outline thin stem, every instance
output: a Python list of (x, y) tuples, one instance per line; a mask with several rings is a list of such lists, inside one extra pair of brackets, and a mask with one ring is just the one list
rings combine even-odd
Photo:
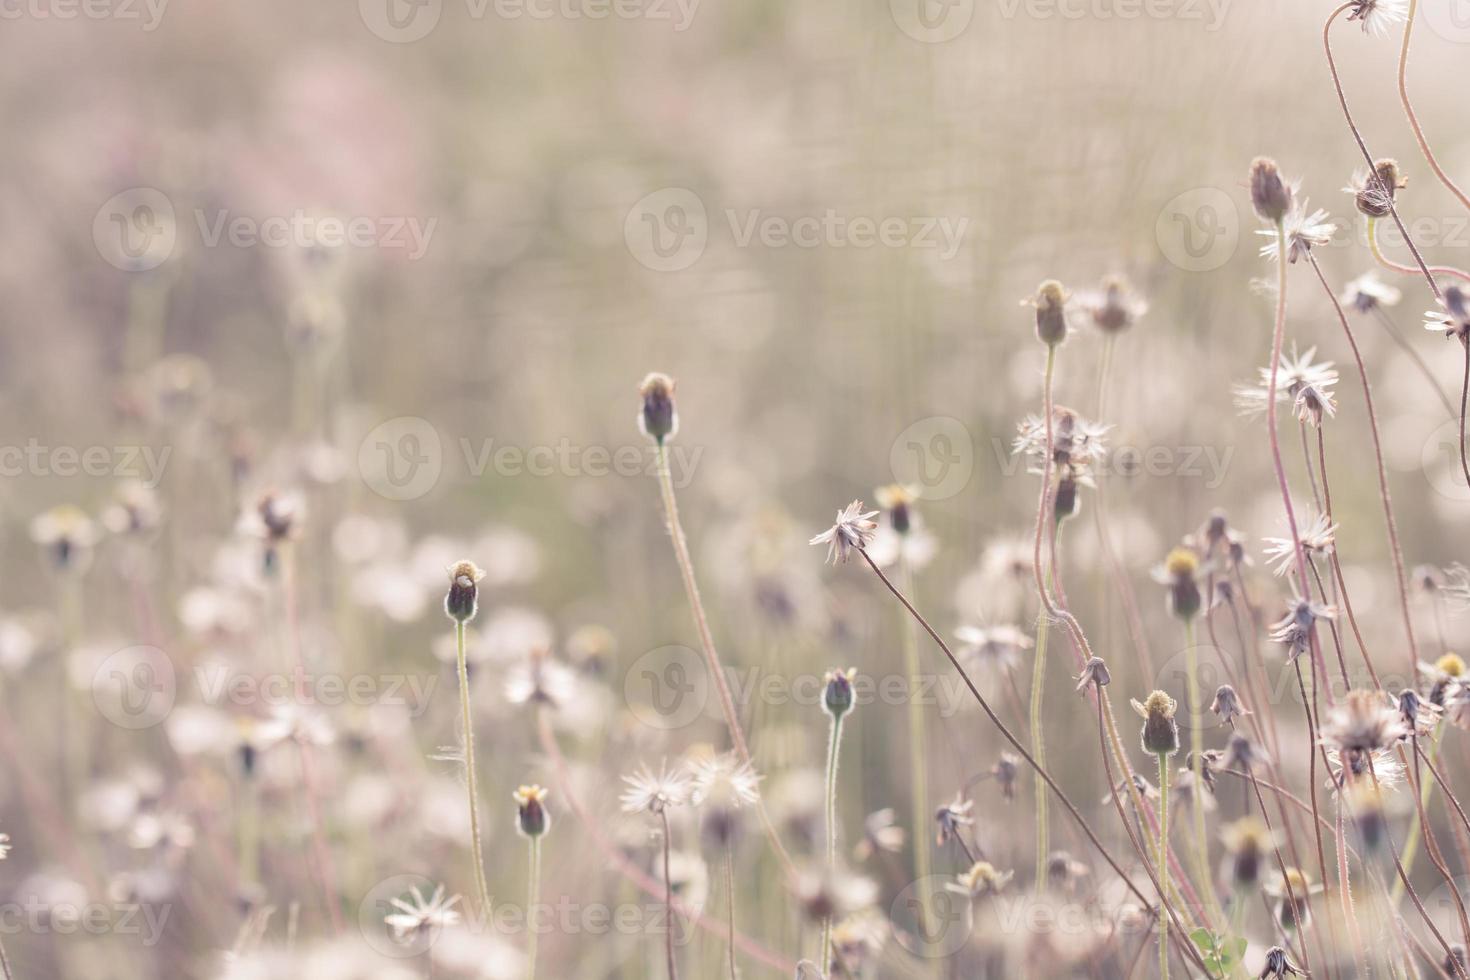
[[(826, 822), (826, 868), (829, 879), (835, 873), (837, 824), (836, 819), (836, 787), (843, 718), (841, 713), (832, 713), (831, 718), (827, 756), (825, 790)], [(830, 913), (823, 918), (821, 941), (821, 971), (824, 977), (830, 975), (832, 956), (831, 944), (832, 918)]]
[[(917, 880), (926, 882), (932, 874), (931, 854), (926, 829), (929, 817), (928, 761), (924, 706), (919, 697), (910, 697), (908, 701), (909, 755), (913, 817), (914, 872)], [(911, 621), (904, 617), (900, 623), (905, 669), (913, 691), (921, 690), (920, 665), (917, 634)], [(912, 567), (906, 558), (901, 558), (900, 566), (906, 589), (911, 595), (914, 591), (914, 579)], [(921, 924), (928, 930), (929, 904), (921, 899), (917, 905)]]
[[(1159, 829), (1156, 861), (1163, 884), (1163, 888), (1167, 891), (1169, 874), (1167, 858), (1168, 838), (1168, 779), (1169, 775), (1168, 756), (1165, 752), (1157, 755), (1160, 800), (1159, 809)], [(1169, 972), (1169, 964), (1167, 934), (1167, 918), (1161, 906), (1159, 917), (1159, 957), (1160, 975), (1164, 980), (1168, 980)]]
[(1470, 210), (1470, 197), (1447, 175), (1438, 162), (1425, 137), (1408, 95), (1406, 76), (1411, 34), (1417, 7), (1417, 0), (1409, 0), (1398, 66), (1398, 89), (1403, 107), (1420, 149), (1431, 169), (1440, 181), (1466, 208)]
[[(735, 894), (733, 868), (733, 843), (727, 839), (725, 848), (724, 863), (727, 911), (727, 927), (731, 936), (735, 936)], [(731, 941), (727, 943), (729, 980), (739, 980), (735, 942)]]
[[(1365, 143), (1349, 109), (1345, 94), (1332, 52), (1330, 34), (1333, 22), (1343, 13), (1357, 5), (1357, 0), (1348, 0), (1332, 11), (1326, 19), (1323, 29), (1323, 43), (1330, 74), (1343, 112), (1352, 135), (1367, 163), (1371, 180), (1377, 180), (1375, 162)], [(1424, 261), (1396, 210), (1392, 195), (1393, 189), (1384, 188), (1389, 208), (1394, 220), (1437, 299), (1442, 296), (1441, 290), (1431, 271)], [(1283, 262), (1286, 256), (1283, 250), (1282, 256)]]
[(1203, 798), (1206, 791), (1203, 775), (1203, 736), (1201, 713), (1203, 709), (1199, 684), (1198, 653), (1196, 648), (1193, 618), (1184, 620), (1184, 637), (1186, 648), (1186, 688), (1191, 722), (1190, 727), (1192, 787), (1193, 801), (1190, 808), (1193, 816), (1195, 841), (1196, 869), (1202, 896), (1223, 922), (1224, 916), (1217, 899), (1210, 869)]
[(677, 969), (674, 944), (674, 913), (671, 873), (671, 828), (666, 808), (660, 808), (659, 813), (662, 825), (663, 844), (662, 848), (663, 860), (664, 898), (666, 916), (665, 929), (665, 945), (669, 980), (677, 980)]
[(538, 933), (535, 925), (536, 919), (536, 910), (539, 903), (541, 870), (541, 835), (529, 836), (529, 872), (527, 913), (528, 935), (527, 968), (526, 974), (527, 980), (535, 980), (538, 943)]
[[(1033, 661), (1033, 672), (1030, 696), (1029, 725), (1032, 749), (1038, 764), (1044, 766), (1046, 762), (1042, 712), (1045, 676), (1045, 667), (1049, 633), (1049, 620), (1043, 612), (1038, 620)], [(1036, 869), (1035, 888), (1038, 894), (1044, 887), (1049, 838), (1048, 794), (1042, 780), (1038, 775), (1035, 785), (1037, 827), (1036, 832)]]
[(1408, 642), (1409, 676), (1413, 677), (1420, 657), (1413, 627), (1408, 588), (1402, 549), (1393, 509), (1376, 410), (1374, 405), (1371, 384), (1362, 355), (1348, 320), (1335, 294), (1329, 285), (1315, 256), (1309, 250), (1308, 257), (1311, 265), (1334, 308), (1352, 351), (1363, 389), (1376, 465), (1380, 501), (1383, 507), (1391, 554), (1394, 565), (1402, 618)]
[[(656, 448), (658, 480), (674, 552), (706, 661), (707, 670), (719, 695), (721, 706), (733, 744), (742, 762), (753, 767), (754, 763), (736, 709), (734, 700), (711, 633), (699, 590), (685, 535), (680, 521), (666, 447), (661, 439)], [(758, 799), (755, 805), (764, 830), (788, 878), (795, 877), (794, 865), (765, 809), (764, 802)]]
[(1287, 259), (1288, 253), (1283, 223), (1279, 219), (1274, 223), (1277, 239), (1278, 271), (1277, 299), (1267, 400), (1267, 430), (1274, 469), (1288, 522), (1302, 595), (1309, 594), (1309, 582), (1304, 551), (1302, 547), (1295, 514), (1281, 453), (1277, 425), (1277, 395), (1286, 316)]
[(474, 750), (474, 739), (466, 648), (466, 622), (456, 619), (455, 624), (458, 682), (460, 691), (462, 736), (469, 805), (472, 859), (478, 899), (482, 914), (488, 914), (491, 907), (483, 860), (478, 807), (477, 777)]
[(1467, 483), (1470, 488), (1470, 458), (1467, 458), (1467, 443), (1466, 439), (1467, 421), (1467, 403), (1470, 403), (1470, 337), (1462, 337), (1461, 342), (1465, 352), (1462, 387), (1459, 415), (1458, 444), (1461, 467)]

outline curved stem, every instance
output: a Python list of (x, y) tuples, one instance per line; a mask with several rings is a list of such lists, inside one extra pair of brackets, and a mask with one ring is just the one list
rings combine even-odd
[[(1378, 263), (1385, 268), (1395, 272), (1406, 274), (1418, 274), (1422, 271), (1418, 267), (1404, 265), (1390, 259), (1382, 249), (1377, 239), (1377, 218), (1369, 216), (1367, 220), (1367, 236), (1370, 252)], [(1434, 265), (1428, 267), (1428, 271), (1437, 275), (1442, 275), (1470, 282), (1470, 273), (1456, 267)]]
[(1422, 154), (1440, 182), (1457, 198), (1464, 207), (1470, 210), (1470, 197), (1447, 175), (1438, 162), (1425, 137), (1408, 95), (1406, 76), (1411, 34), (1417, 9), (1417, 0), (1409, 0), (1398, 65), (1398, 88), (1402, 105)]

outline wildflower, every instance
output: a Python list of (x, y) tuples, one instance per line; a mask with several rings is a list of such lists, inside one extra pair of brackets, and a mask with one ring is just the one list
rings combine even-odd
[(1176, 547), (1170, 551), (1162, 564), (1153, 570), (1152, 575), (1156, 582), (1167, 587), (1166, 602), (1170, 612), (1181, 620), (1190, 621), (1201, 609), (1202, 601), (1197, 579), (1200, 569), (1199, 555), (1188, 547)]
[(933, 535), (926, 531), (913, 505), (917, 498), (913, 491), (901, 485), (893, 484), (875, 489), (875, 499), (887, 518), (887, 522), (876, 530), (869, 552), (875, 563), (885, 567), (902, 560), (912, 569), (916, 570), (928, 564), (938, 549)]
[(1359, 20), (1364, 33), (1382, 37), (1392, 25), (1406, 20), (1408, 8), (1407, 0), (1354, 0), (1352, 8), (1347, 17), (1348, 21)]
[(688, 802), (691, 783), (690, 778), (680, 770), (669, 771), (662, 763), (657, 774), (642, 763), (636, 773), (621, 778), (628, 785), (619, 798), (622, 808), (627, 813), (645, 812), (657, 815), (664, 813), (668, 807), (682, 805)]
[(519, 786), (512, 795), (517, 807), (517, 831), (527, 837), (538, 837), (544, 835), (549, 829), (551, 821), (550, 814), (545, 804), (549, 791), (541, 786), (533, 784)]
[(1014, 872), (1002, 872), (986, 861), (977, 861), (965, 872), (959, 875), (957, 883), (946, 884), (947, 890), (975, 899), (988, 895), (995, 895), (1004, 889), (1014, 876)]
[(825, 544), (829, 546), (827, 561), (834, 564), (839, 561), (846, 563), (853, 549), (861, 551), (871, 542), (878, 524), (870, 519), (878, 514), (877, 510), (864, 512), (862, 500), (855, 500), (837, 514), (836, 521), (832, 527), (810, 539), (810, 545)]
[(676, 382), (664, 373), (652, 372), (647, 375), (639, 386), (639, 394), (643, 403), (637, 421), (641, 432), (660, 446), (678, 432), (678, 418), (674, 398)]
[(1402, 294), (1399, 289), (1380, 280), (1376, 272), (1370, 270), (1348, 282), (1340, 299), (1343, 305), (1365, 313), (1377, 308), (1394, 306), (1400, 301)]
[(1419, 673), (1429, 682), (1428, 701), (1433, 705), (1443, 709), (1446, 705), (1446, 697), (1450, 690), (1466, 672), (1466, 665), (1462, 658), (1452, 652), (1446, 652), (1432, 664), (1422, 662), (1418, 664)]
[(399, 942), (405, 942), (432, 934), (445, 927), (457, 925), (461, 920), (461, 915), (453, 908), (459, 901), (458, 895), (446, 899), (444, 886), (440, 883), (427, 900), (417, 886), (413, 886), (411, 902), (397, 897), (391, 900), (391, 905), (398, 910), (385, 916), (384, 921)]
[(1084, 863), (1073, 858), (1068, 851), (1055, 851), (1048, 856), (1046, 868), (1047, 881), (1051, 888), (1060, 892), (1071, 893), (1075, 891), (1079, 882), (1090, 874), (1090, 868)]
[(1294, 186), (1283, 179), (1275, 161), (1258, 156), (1251, 164), (1249, 182), (1252, 205), (1258, 216), (1264, 221), (1273, 223), (1283, 221), (1292, 208), (1294, 191)]
[[(1160, 795), (1158, 789), (1144, 777), (1136, 772), (1132, 778), (1133, 787), (1144, 801), (1156, 801)], [(1112, 803), (1115, 799), (1119, 801), (1131, 800), (1131, 795), (1127, 789), (1127, 780), (1120, 780), (1112, 789), (1110, 793), (1104, 796), (1101, 801), (1104, 804)]]
[(703, 809), (703, 829), (710, 843), (722, 849), (734, 841), (740, 831), (740, 811), (757, 802), (760, 777), (751, 765), (726, 754), (697, 760), (689, 766), (691, 781), (690, 801)]
[[(1359, 213), (1372, 219), (1382, 218), (1392, 213), (1397, 190), (1401, 189), (1408, 183), (1400, 174), (1396, 161), (1389, 159), (1378, 160), (1372, 171), (1362, 170), (1355, 171), (1349, 183), (1343, 190), (1354, 197), (1354, 204)], [(1395, 303), (1398, 296), (1395, 289)]]
[(1248, 772), (1257, 765), (1267, 762), (1267, 758), (1263, 751), (1247, 737), (1237, 732), (1231, 735), (1224, 754), (1219, 761), (1222, 767), (1229, 769), (1236, 769)]
[(450, 584), (445, 600), (446, 616), (459, 623), (466, 623), (475, 617), (477, 610), (477, 585), (485, 577), (485, 572), (468, 560), (462, 560), (446, 569)]
[(1126, 279), (1120, 275), (1110, 275), (1104, 279), (1100, 289), (1086, 293), (1078, 297), (1079, 304), (1089, 315), (1094, 325), (1105, 334), (1116, 334), (1128, 328), (1147, 312), (1148, 304), (1133, 291)]
[(1470, 688), (1458, 680), (1450, 684), (1444, 696), (1444, 715), (1451, 725), (1462, 730), (1470, 730)]
[[(1331, 361), (1315, 362), (1316, 347), (1309, 348), (1305, 353), (1299, 353), (1293, 342), (1292, 354), (1281, 358), (1276, 375), (1276, 398), (1278, 402), (1289, 400), (1294, 402), (1299, 420), (1320, 424), (1321, 415), (1332, 416), (1335, 412), (1335, 403), (1330, 388), (1337, 383), (1339, 376)], [(1272, 371), (1270, 365), (1258, 369), (1259, 381), (1255, 384), (1237, 384), (1234, 389), (1236, 407), (1242, 415), (1253, 416), (1267, 411), (1271, 389)]]
[(161, 522), (163, 510), (156, 491), (140, 481), (127, 481), (117, 489), (112, 503), (102, 512), (101, 519), (103, 525), (110, 532), (117, 535), (145, 535), (157, 528)]
[(1145, 752), (1159, 756), (1173, 755), (1179, 749), (1179, 732), (1175, 721), (1176, 701), (1163, 691), (1154, 690), (1141, 705), (1136, 699), (1131, 701), (1133, 708), (1145, 721), (1142, 731), (1142, 742)]
[(1031, 306), (1035, 309), (1036, 331), (1038, 339), (1051, 348), (1064, 342), (1069, 330), (1065, 308), (1069, 296), (1061, 283), (1053, 279), (1047, 279), (1039, 285), (1035, 295), (1022, 300), (1021, 306)]
[(1397, 711), (1382, 692), (1359, 689), (1348, 692), (1344, 700), (1329, 710), (1326, 720), (1322, 723), (1321, 738), (1322, 744), (1349, 752), (1369, 752), (1391, 748), (1406, 736), (1407, 732)]
[(880, 508), (885, 512), (894, 531), (901, 535), (909, 532), (912, 526), (912, 506), (917, 496), (908, 488), (898, 484), (893, 484), (878, 488), (875, 492), (874, 496)]
[(1257, 885), (1267, 855), (1276, 845), (1275, 835), (1257, 818), (1247, 816), (1221, 827), (1221, 837), (1230, 861), (1230, 877), (1237, 889), (1252, 889)]
[(1019, 772), (1019, 757), (1009, 752), (1002, 752), (989, 773), (996, 779), (1001, 789), (1003, 799), (1007, 802), (1014, 802), (1016, 795), (1016, 784)]
[(1211, 711), (1218, 715), (1224, 723), (1233, 725), (1234, 718), (1252, 713), (1241, 704), (1238, 695), (1233, 686), (1226, 684), (1220, 686), (1217, 690), (1211, 705)]
[(1466, 343), (1470, 343), (1470, 297), (1458, 284), (1452, 284), (1444, 288), (1443, 297), (1440, 301), (1441, 309), (1426, 311), (1424, 328), (1434, 331), (1443, 331), (1446, 337), (1455, 337)]
[(860, 861), (866, 861), (878, 852), (897, 853), (902, 852), (907, 836), (906, 831), (896, 823), (896, 816), (893, 808), (883, 808), (872, 813), (865, 819), (863, 836), (855, 848), (855, 858)]
[(533, 649), (526, 663), (517, 665), (507, 672), (504, 688), (506, 700), (512, 705), (533, 704), (557, 707), (565, 704), (575, 696), (578, 683), (577, 675), (569, 668), (552, 659), (550, 651), (543, 648)]
[[(1079, 506), (1079, 487), (1095, 487), (1094, 468), (1105, 452), (1104, 437), (1109, 427), (1086, 420), (1068, 408), (1057, 406), (1053, 410), (1051, 440), (1053, 471), (1056, 483), (1054, 509), (1054, 519), (1059, 522), (1076, 514)], [(1013, 443), (1013, 453), (1025, 453), (1029, 459), (1028, 472), (1039, 475), (1045, 474), (1047, 435), (1045, 419), (1029, 416), (1018, 426), (1018, 434)]]
[(10, 837), (8, 833), (0, 833), (0, 860), (7, 858), (12, 847)]
[(31, 540), (40, 547), (52, 568), (59, 572), (84, 571), (90, 562), (93, 547), (99, 538), (95, 524), (82, 510), (70, 505), (61, 505), (47, 510), (33, 519), (30, 525)]
[(864, 976), (866, 967), (877, 961), (887, 940), (890, 928), (885, 918), (871, 909), (864, 909), (847, 917), (833, 927), (831, 938), (834, 963), (840, 964), (843, 974), (849, 976)]
[(1273, 946), (1267, 951), (1264, 968), (1258, 976), (1258, 980), (1281, 980), (1288, 976), (1297, 976), (1304, 977), (1308, 974), (1295, 965), (1289, 958), (1285, 950), (1279, 946)]
[[(1300, 547), (1309, 557), (1330, 555), (1334, 548), (1337, 525), (1324, 514), (1319, 514), (1312, 523), (1298, 530)], [(1274, 574), (1278, 576), (1285, 575), (1295, 562), (1297, 543), (1290, 539), (1270, 537), (1263, 539), (1268, 564), (1273, 566)]]
[(824, 691), (822, 705), (823, 711), (838, 720), (854, 707), (854, 692), (852, 682), (856, 676), (856, 668), (848, 668), (829, 671), (824, 675)]
[(1085, 691), (1087, 687), (1094, 684), (1099, 688), (1110, 684), (1110, 675), (1105, 662), (1100, 657), (1092, 657), (1086, 663), (1078, 679), (1076, 689), (1079, 693)]
[(961, 828), (973, 825), (973, 819), (970, 814), (973, 808), (973, 801), (967, 800), (958, 794), (950, 803), (940, 806), (935, 813), (935, 819), (937, 826), (936, 843), (940, 846), (945, 845), (952, 837), (961, 838)]
[(1298, 930), (1310, 922), (1310, 897), (1323, 891), (1322, 886), (1312, 883), (1310, 877), (1299, 868), (1287, 867), (1284, 876), (1278, 873), (1264, 887), (1265, 893), (1276, 900), (1275, 915), (1281, 926), (1288, 930)]
[[(1302, 199), (1286, 216), (1283, 223), (1286, 242), (1288, 262), (1293, 264), (1301, 257), (1309, 253), (1312, 246), (1329, 244), (1338, 227), (1327, 220), (1329, 214), (1321, 208), (1309, 212), (1307, 199)], [(1260, 247), (1260, 256), (1273, 260), (1278, 256), (1279, 245), (1275, 230), (1258, 230), (1256, 234), (1267, 236), (1272, 240)]]
[(878, 897), (878, 886), (870, 879), (838, 868), (820, 873), (809, 871), (799, 875), (796, 889), (798, 898), (807, 916), (816, 922), (842, 915), (846, 915), (870, 908)]
[(1376, 781), (1379, 788), (1389, 790), (1395, 790), (1404, 777), (1404, 768), (1395, 753), (1387, 749), (1366, 750), (1331, 747), (1326, 750), (1327, 765), (1329, 772), (1329, 786), (1336, 791), (1345, 787), (1348, 783), (1361, 780)]
[(1006, 669), (1013, 667), (1023, 653), (1035, 646), (1031, 637), (1014, 625), (998, 625), (991, 627), (963, 626), (956, 629), (954, 634), (961, 644), (961, 652), (986, 664)]
[(1271, 628), (1270, 639), (1287, 646), (1287, 661), (1292, 662), (1311, 647), (1317, 621), (1321, 619), (1336, 619), (1336, 606), (1322, 605), (1303, 598), (1297, 598), (1288, 613)]
[(1410, 737), (1427, 737), (1433, 732), (1438, 723), (1441, 708), (1421, 698), (1417, 691), (1411, 688), (1404, 688), (1398, 695), (1397, 706), (1401, 720)]

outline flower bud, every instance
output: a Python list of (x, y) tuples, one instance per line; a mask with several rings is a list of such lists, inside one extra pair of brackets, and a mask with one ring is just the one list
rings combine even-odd
[(538, 785), (522, 785), (512, 794), (518, 808), (517, 817), (517, 829), (522, 835), (533, 838), (544, 835), (550, 828), (551, 817), (544, 803), (549, 791)]
[(1261, 219), (1274, 223), (1283, 220), (1292, 207), (1293, 195), (1291, 187), (1283, 179), (1275, 162), (1266, 158), (1256, 158), (1252, 163), (1250, 171), (1250, 190), (1253, 207)]
[(1175, 754), (1179, 747), (1179, 732), (1175, 721), (1176, 701), (1163, 691), (1154, 690), (1142, 705), (1133, 700), (1133, 707), (1144, 719), (1142, 734), (1142, 744), (1145, 751), (1151, 754), (1165, 756)]
[(640, 430), (657, 444), (661, 446), (676, 434), (678, 427), (678, 420), (674, 397), (676, 382), (667, 375), (657, 372), (652, 372), (646, 376), (639, 388), (642, 406), (638, 419)]
[(1034, 297), (1022, 303), (1025, 305), (1031, 305), (1035, 307), (1036, 332), (1039, 339), (1048, 346), (1055, 347), (1065, 340), (1068, 330), (1065, 307), (1068, 296), (1062, 284), (1058, 280), (1048, 279), (1040, 284)]
[(825, 687), (823, 697), (823, 709), (835, 719), (839, 719), (854, 707), (854, 692), (852, 682), (856, 675), (855, 667), (844, 670), (829, 671), (825, 675)]
[(463, 560), (448, 568), (450, 584), (445, 601), (446, 614), (453, 620), (464, 624), (475, 617), (477, 609), (477, 584), (486, 574), (470, 560)]

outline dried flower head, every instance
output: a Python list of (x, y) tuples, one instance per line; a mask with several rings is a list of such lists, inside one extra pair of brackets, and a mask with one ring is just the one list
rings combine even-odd
[(1237, 732), (1232, 734), (1220, 762), (1223, 768), (1248, 771), (1259, 765), (1269, 761), (1263, 750), (1243, 734)]
[(1161, 564), (1152, 570), (1153, 579), (1166, 588), (1166, 603), (1171, 614), (1185, 621), (1192, 619), (1199, 611), (1202, 605), (1202, 598), (1198, 582), (1201, 565), (1199, 556), (1192, 548), (1182, 546), (1171, 549)]
[(457, 622), (466, 623), (473, 619), (477, 611), (477, 585), (485, 577), (485, 572), (469, 560), (461, 560), (446, 569), (449, 580), (449, 586), (445, 601), (446, 616)]
[(1287, 649), (1287, 661), (1291, 662), (1309, 649), (1313, 640), (1316, 624), (1321, 619), (1336, 619), (1336, 606), (1322, 605), (1303, 598), (1296, 598), (1286, 615), (1272, 626), (1270, 637), (1273, 641), (1283, 644)]
[(1267, 857), (1276, 845), (1275, 835), (1258, 818), (1247, 816), (1221, 827), (1221, 838), (1230, 860), (1230, 878), (1237, 888), (1252, 889), (1257, 885)]
[(645, 812), (657, 815), (665, 812), (669, 807), (683, 805), (689, 801), (691, 781), (688, 775), (679, 769), (670, 770), (662, 762), (656, 775), (646, 764), (641, 764), (634, 774), (621, 777), (626, 786), (619, 798), (623, 811), (630, 813)]
[(1148, 303), (1136, 294), (1126, 279), (1120, 275), (1110, 275), (1104, 278), (1100, 288), (1078, 296), (1078, 304), (1086, 310), (1095, 326), (1105, 334), (1115, 334), (1127, 329), (1147, 312)]
[[(1309, 524), (1298, 528), (1300, 546), (1309, 558), (1330, 556), (1334, 549), (1337, 526), (1326, 514), (1320, 514)], [(1287, 538), (1268, 537), (1263, 539), (1267, 564), (1272, 566), (1275, 575), (1283, 576), (1292, 568), (1296, 557), (1296, 543)]]
[[(1308, 254), (1313, 246), (1321, 246), (1329, 244), (1337, 229), (1335, 224), (1327, 220), (1329, 214), (1323, 209), (1308, 211), (1308, 201), (1303, 197), (1293, 207), (1283, 221), (1284, 236), (1286, 240), (1288, 262), (1294, 264), (1299, 258)], [(1268, 236), (1271, 240), (1260, 247), (1260, 256), (1274, 261), (1278, 257), (1279, 243), (1275, 230), (1257, 230), (1258, 235)]]
[(873, 537), (878, 525), (871, 518), (877, 515), (878, 510), (864, 512), (862, 500), (855, 500), (839, 512), (832, 527), (810, 539), (809, 545), (827, 544), (829, 548), (827, 561), (832, 563), (847, 562), (852, 551), (865, 549)]
[(1329, 774), (1328, 786), (1335, 792), (1359, 783), (1372, 785), (1374, 789), (1395, 790), (1402, 781), (1405, 771), (1403, 764), (1392, 750), (1384, 749), (1370, 751), (1330, 747), (1325, 752)]
[[(1093, 468), (1102, 461), (1106, 451), (1105, 437), (1110, 427), (1086, 419), (1067, 407), (1057, 405), (1053, 409), (1051, 441), (1053, 467), (1058, 480), (1070, 478), (1083, 485), (1094, 486)], [(1047, 436), (1045, 419), (1031, 414), (1018, 425), (1018, 433), (1012, 445), (1012, 454), (1024, 454), (1028, 461), (1028, 473), (1043, 475), (1046, 456)]]
[(691, 779), (690, 802), (702, 810), (702, 830), (708, 842), (718, 850), (722, 850), (738, 838), (741, 828), (741, 811), (758, 802), (760, 777), (751, 765), (728, 753), (696, 760), (688, 766)]
[(670, 376), (657, 372), (651, 372), (643, 380), (639, 387), (639, 393), (642, 403), (637, 419), (640, 430), (646, 436), (661, 446), (676, 434), (678, 429), (678, 418), (674, 397), (676, 382)]
[(1290, 960), (1286, 951), (1281, 946), (1273, 946), (1267, 952), (1263, 969), (1256, 980), (1281, 980), (1288, 976), (1306, 977), (1307, 973), (1299, 968)]
[(1425, 329), (1433, 331), (1442, 331), (1446, 337), (1453, 337), (1470, 344), (1470, 295), (1456, 283), (1445, 287), (1439, 310), (1425, 311)]
[(1344, 700), (1328, 711), (1326, 720), (1322, 723), (1321, 740), (1324, 745), (1348, 752), (1369, 752), (1391, 748), (1408, 734), (1392, 699), (1382, 692), (1362, 689), (1349, 691)]
[(517, 829), (523, 835), (529, 837), (538, 837), (544, 835), (549, 829), (551, 821), (550, 813), (546, 806), (546, 801), (549, 791), (538, 785), (532, 784), (519, 786), (512, 795), (517, 807)]
[(1313, 883), (1307, 873), (1299, 868), (1288, 866), (1284, 875), (1275, 874), (1264, 888), (1265, 893), (1276, 900), (1275, 912), (1278, 923), (1287, 930), (1299, 930), (1310, 921), (1310, 897), (1323, 891), (1322, 886)]
[(947, 844), (951, 838), (962, 838), (961, 828), (973, 825), (971, 814), (975, 802), (966, 799), (960, 794), (956, 794), (955, 798), (950, 802), (937, 808), (935, 813), (936, 831), (936, 843), (940, 846)]
[[(1293, 341), (1292, 353), (1281, 358), (1276, 376), (1275, 398), (1279, 402), (1292, 400), (1299, 419), (1319, 425), (1323, 414), (1330, 418), (1335, 412), (1335, 402), (1331, 389), (1340, 378), (1331, 361), (1315, 362), (1316, 347), (1299, 354)], [(1254, 384), (1237, 384), (1234, 389), (1235, 403), (1241, 415), (1256, 416), (1267, 410), (1271, 392), (1272, 369), (1269, 365), (1258, 369), (1258, 381)]]
[(1002, 798), (1007, 802), (1014, 802), (1016, 795), (1016, 785), (1019, 773), (1019, 757), (1009, 752), (1002, 752), (989, 773), (996, 780), (1002, 792)]
[(1408, 0), (1353, 0), (1352, 8), (1347, 16), (1347, 20), (1360, 22), (1363, 32), (1375, 36), (1383, 36), (1392, 25), (1405, 21), (1408, 14)]
[(1388, 158), (1377, 161), (1372, 171), (1360, 169), (1353, 174), (1349, 184), (1342, 189), (1353, 196), (1355, 206), (1360, 214), (1373, 219), (1385, 217), (1392, 213), (1397, 190), (1401, 189), (1408, 183), (1401, 175), (1396, 161)]
[(462, 916), (453, 908), (459, 901), (459, 896), (446, 897), (445, 888), (441, 883), (427, 899), (416, 885), (411, 890), (412, 899), (394, 898), (390, 902), (395, 911), (385, 916), (384, 921), (397, 941), (407, 942), (435, 934), (443, 928), (459, 924)]
[(1100, 688), (1109, 685), (1111, 681), (1110, 675), (1106, 663), (1099, 657), (1094, 656), (1087, 661), (1080, 675), (1075, 690), (1083, 694), (1089, 686), (1095, 685)]
[(1242, 704), (1236, 691), (1233, 686), (1226, 684), (1220, 686), (1217, 690), (1211, 705), (1211, 711), (1218, 715), (1225, 724), (1233, 724), (1234, 719), (1239, 716), (1251, 714)]
[(1048, 346), (1054, 347), (1065, 341), (1068, 331), (1066, 308), (1069, 295), (1060, 282), (1054, 279), (1042, 281), (1034, 295), (1021, 301), (1021, 306), (1032, 306), (1035, 310), (1036, 331), (1038, 339)]
[(957, 883), (945, 886), (951, 891), (974, 899), (997, 894), (1002, 891), (1014, 876), (1014, 872), (1002, 872), (986, 861), (976, 861), (970, 869), (958, 876)]
[(956, 629), (954, 634), (960, 645), (960, 653), (986, 667), (1006, 669), (1014, 666), (1023, 654), (1034, 646), (1034, 642), (1029, 635), (1014, 625), (1005, 624), (991, 627), (962, 626)]
[(1273, 223), (1283, 221), (1292, 208), (1294, 192), (1293, 186), (1284, 180), (1275, 161), (1259, 156), (1251, 164), (1249, 180), (1250, 193), (1253, 207), (1261, 220)]
[(1402, 299), (1402, 293), (1398, 288), (1383, 282), (1374, 270), (1370, 270), (1348, 282), (1340, 299), (1343, 305), (1361, 312), (1369, 312), (1376, 308), (1394, 306)]
[(1142, 704), (1135, 700), (1131, 701), (1132, 707), (1145, 721), (1142, 731), (1142, 742), (1145, 752), (1155, 755), (1172, 755), (1179, 749), (1179, 735), (1175, 715), (1177, 705), (1174, 699), (1163, 691), (1154, 690)]

